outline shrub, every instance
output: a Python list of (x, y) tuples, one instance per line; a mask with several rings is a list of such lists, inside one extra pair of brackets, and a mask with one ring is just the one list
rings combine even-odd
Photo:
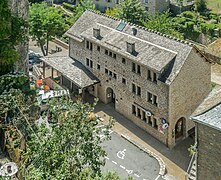
[(196, 16), (194, 12), (190, 11), (186, 11), (182, 13), (182, 16), (187, 18), (194, 19), (196, 18)]
[(63, 2), (63, 7), (71, 11), (74, 11), (75, 10), (75, 6), (67, 3)]

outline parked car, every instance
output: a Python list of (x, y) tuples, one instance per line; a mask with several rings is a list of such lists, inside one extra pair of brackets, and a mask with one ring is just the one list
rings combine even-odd
[(37, 63), (38, 65), (41, 61), (41, 58), (40, 60), (41, 56), (39, 53), (34, 52), (30, 50), (29, 49), (28, 56), (29, 60), (29, 64), (33, 64), (32, 65)]
[(48, 102), (50, 99), (59, 97), (64, 96), (68, 96), (69, 98), (69, 91), (65, 90), (51, 90), (49, 91), (44, 93), (43, 94), (41, 90), (41, 94), (37, 97), (37, 100), (41, 110), (41, 112), (46, 111), (48, 108)]

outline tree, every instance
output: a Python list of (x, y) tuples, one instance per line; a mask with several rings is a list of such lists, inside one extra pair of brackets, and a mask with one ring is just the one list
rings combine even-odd
[(17, 50), (16, 49), (16, 45), (24, 41), (26, 36), (25, 36), (27, 24), (24, 20), (13, 15), (12, 15), (10, 10), (8, 6), (8, 1), (6, 0), (1, 0), (0, 5), (0, 75), (6, 74), (13, 70), (14, 63), (19, 59), (19, 54)]
[[(48, 42), (57, 36), (61, 35), (67, 30), (66, 27), (65, 21), (60, 12), (57, 8), (53, 7), (49, 7), (44, 3), (37, 4), (37, 3), (31, 5), (29, 13), (29, 19), (30, 33), (32, 36), (33, 40), (36, 40), (41, 49), (44, 56), (48, 55)], [(46, 48), (44, 48), (45, 43), (46, 44)]]
[(88, 9), (96, 10), (95, 5), (91, 0), (80, 0), (80, 1), (76, 7), (73, 13), (73, 23), (77, 21), (82, 14)]
[(164, 34), (170, 35), (173, 36), (180, 38), (182, 38), (182, 34), (174, 28), (176, 27), (175, 23), (173, 23), (171, 16), (170, 18), (170, 14), (168, 11), (162, 14), (150, 15), (149, 15), (146, 21), (143, 21), (143, 25), (148, 28), (151, 29), (155, 30)]
[(116, 6), (117, 10), (116, 17), (118, 17), (119, 18), (135, 24), (142, 24), (141, 22), (145, 19), (147, 14), (145, 10), (140, 1), (141, 0), (124, 0), (117, 8)]
[(207, 9), (207, 4), (206, 0), (195, 0), (196, 10), (199, 12), (205, 12)]
[[(28, 153), (31, 162), (27, 169), (26, 175), (28, 179), (80, 179), (79, 177), (83, 176), (82, 173), (86, 174), (90, 178), (85, 178), (88, 179), (93, 178), (97, 176), (101, 177), (101, 166), (104, 165), (104, 157), (106, 154), (101, 145), (102, 140), (109, 139), (108, 130), (111, 126), (111, 123), (105, 127), (106, 139), (101, 139), (99, 135), (102, 131), (101, 128), (97, 128), (95, 125), (98, 119), (92, 112), (94, 107), (88, 104), (83, 104), (79, 102), (74, 103), (71, 99), (64, 98), (54, 99), (49, 102), (49, 109), (48, 113), (50, 113), (51, 121), (53, 121), (53, 125), (48, 129), (44, 124), (40, 128), (36, 127), (36, 135), (33, 134), (31, 139), (28, 143), (29, 148)], [(89, 173), (85, 173), (86, 170)]]
[(113, 8), (107, 8), (106, 12), (104, 13), (107, 14), (108, 16), (117, 17), (118, 9), (117, 7)]

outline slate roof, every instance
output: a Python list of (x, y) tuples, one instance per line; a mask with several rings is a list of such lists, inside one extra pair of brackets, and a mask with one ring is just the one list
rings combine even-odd
[(99, 82), (99, 80), (82, 64), (78, 61), (75, 60), (70, 57), (64, 56), (55, 56), (51, 57), (46, 57), (42, 58), (42, 61), (49, 65), (58, 71), (64, 76), (76, 84), (78, 87), (83, 88), (94, 84)]
[[(114, 51), (125, 56), (130, 59), (137, 61), (137, 63), (143, 64), (149, 68), (162, 73), (163, 74), (167, 74), (169, 76), (165, 79), (165, 83), (170, 84), (176, 77), (193, 48), (194, 47), (190, 44), (167, 35), (162, 34), (146, 28), (135, 25), (127, 22), (125, 28), (121, 31), (116, 30), (117, 26), (123, 21), (100, 13), (95, 12), (91, 10), (87, 10), (78, 20), (65, 34), (71, 38), (72, 38), (81, 42), (86, 38), (97, 43), (105, 44), (105, 47), (110, 48), (114, 53)], [(132, 41), (136, 43), (135, 48), (138, 54), (134, 56), (126, 52), (126, 41)], [(92, 28), (99, 26), (101, 30), (101, 34), (102, 38), (100, 41), (92, 36)], [(165, 71), (169, 71), (164, 68), (175, 58), (173, 65), (170, 69), (170, 72), (163, 73)], [(133, 35), (132, 27), (137, 29), (137, 34)]]
[(209, 126), (218, 130), (221, 131), (221, 103), (219, 104), (202, 114), (194, 117), (193, 118), (192, 117), (193, 121), (203, 124), (207, 126)]

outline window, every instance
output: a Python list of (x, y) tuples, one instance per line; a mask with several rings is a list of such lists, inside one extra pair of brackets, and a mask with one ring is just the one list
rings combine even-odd
[(137, 108), (137, 115), (141, 120), (141, 112), (140, 108)]
[(86, 58), (86, 65), (89, 66), (89, 60), (90, 59)]
[(90, 60), (90, 68), (93, 68), (93, 62), (94, 61)]
[(136, 88), (135, 84), (132, 84), (132, 91), (135, 95), (136, 93)]
[(105, 54), (108, 55), (108, 50), (105, 49)]
[(105, 74), (108, 74), (108, 69), (105, 68)]
[(140, 76), (141, 72), (140, 69), (140, 65), (137, 65), (137, 72)]
[(157, 74), (155, 73), (153, 73), (153, 82), (155, 82), (156, 84), (157, 80)]
[(158, 100), (157, 96), (152, 94), (153, 93), (148, 92), (147, 95), (147, 101), (156, 106), (158, 105)]
[(125, 84), (126, 84), (126, 79), (124, 78), (122, 78), (122, 83)]
[(112, 76), (112, 71), (109, 71), (109, 76), (113, 77)]
[(144, 0), (144, 3), (149, 3), (149, 0)]
[(150, 115), (148, 118), (148, 123), (151, 127), (152, 125), (152, 120)]
[(91, 42), (87, 41), (86, 42), (86, 48), (92, 50), (93, 50), (93, 44)]
[(113, 58), (116, 59), (116, 54), (113, 54)]
[(117, 79), (117, 76), (114, 72), (113, 74), (113, 78), (116, 79)]
[(149, 91), (147, 94), (147, 96), (148, 102), (152, 103), (152, 95)]
[(146, 115), (145, 111), (142, 111), (143, 119), (142, 119), (145, 123), (146, 121)]
[(136, 72), (136, 64), (132, 62), (132, 71), (135, 72)]
[(156, 118), (153, 118), (153, 122), (152, 126), (156, 129), (158, 129), (157, 120)]
[(90, 41), (90, 49), (92, 52), (93, 48), (93, 45)]
[(153, 104), (157, 106), (157, 96), (153, 95)]
[(141, 89), (138, 85), (137, 87), (137, 95), (140, 96), (141, 96)]
[(157, 74), (156, 73), (151, 71), (152, 70), (147, 70), (147, 79), (155, 83), (157, 83)]
[(138, 65), (132, 62), (132, 72), (136, 73), (140, 75), (141, 73), (141, 69), (140, 65)]
[(135, 105), (132, 105), (132, 114), (136, 115), (136, 109)]
[(100, 46), (97, 46), (97, 51), (100, 51)]
[(148, 80), (152, 80), (151, 73), (151, 72), (152, 71), (148, 70), (147, 78)]
[(100, 64), (97, 64), (97, 69), (100, 70)]
[(122, 63), (125, 64), (126, 64), (126, 62), (125, 58), (122, 58)]
[(149, 7), (145, 7), (145, 10), (148, 11), (149, 11)]
[(89, 49), (89, 41), (86, 41), (86, 48)]
[(110, 51), (109, 51), (109, 56), (113, 57), (112, 56), (112, 52)]

